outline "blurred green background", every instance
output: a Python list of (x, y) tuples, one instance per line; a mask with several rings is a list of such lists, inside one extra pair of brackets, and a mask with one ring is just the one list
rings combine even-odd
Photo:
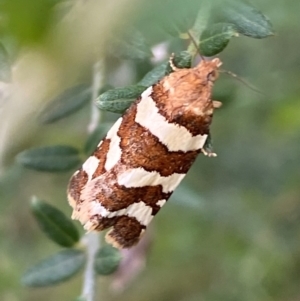
[[(222, 74), (215, 85), (214, 98), (223, 102), (223, 107), (215, 113), (211, 131), (218, 158), (200, 156), (183, 183), (153, 222), (153, 241), (147, 257), (147, 265), (138, 278), (120, 295), (112, 294), (107, 287), (108, 279), (98, 279), (98, 300), (147, 301), (157, 300), (192, 301), (284, 301), (300, 300), (300, 158), (299, 154), (300, 134), (300, 79), (299, 1), (264, 1), (252, 0), (253, 4), (272, 20), (276, 35), (270, 38), (259, 40), (244, 37), (234, 38), (220, 55), (224, 69), (240, 74), (265, 94), (256, 93), (231, 77)], [(50, 125), (39, 125), (37, 116), (47, 102), (67, 88), (79, 82), (91, 82), (92, 66), (100, 58), (106, 56), (105, 81), (117, 87), (137, 83), (152, 66), (149, 60), (127, 60), (114, 57), (107, 48), (116, 30), (129, 27), (133, 21), (138, 24), (150, 48), (161, 42), (168, 42), (167, 54), (186, 49), (186, 42), (176, 39), (162, 29), (158, 21), (164, 17), (160, 1), (112, 0), (95, 1), (91, 0), (64, 1), (54, 0), (8, 0), (0, 3), (0, 39), (6, 48), (12, 63), (12, 83), (0, 83), (1, 100), (0, 109), (0, 301), (31, 300), (73, 300), (80, 292), (82, 279), (80, 275), (71, 281), (52, 288), (30, 289), (21, 286), (20, 277), (28, 267), (60, 249), (42, 235), (30, 213), (29, 198), (35, 195), (71, 215), (71, 209), (67, 203), (65, 191), (71, 172), (52, 174), (27, 170), (13, 162), (15, 155), (27, 148), (55, 144), (67, 144), (82, 148), (86, 140), (91, 108), (87, 106), (76, 114)], [(186, 3), (166, 1), (175, 15), (185, 9), (187, 15), (193, 12), (196, 1)], [(118, 114), (102, 113), (101, 121), (110, 122), (117, 118)]]

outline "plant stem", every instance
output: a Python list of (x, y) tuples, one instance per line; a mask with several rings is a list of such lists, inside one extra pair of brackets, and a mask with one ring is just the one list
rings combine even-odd
[(104, 69), (103, 65), (104, 65), (102, 60), (98, 60), (94, 65), (93, 70), (93, 78), (92, 89), (91, 110), (91, 115), (90, 122), (87, 129), (88, 133), (92, 133), (96, 128), (97, 127), (100, 120), (100, 112), (97, 108), (94, 103), (98, 95), (99, 90), (103, 83), (103, 69)]
[[(86, 246), (87, 254), (87, 261), (84, 273), (83, 285), (81, 297), (82, 297), (87, 301), (95, 301), (95, 284), (96, 276), (94, 268), (95, 258), (97, 252), (100, 247), (100, 238), (99, 233), (95, 232), (91, 232), (86, 234), (83, 238), (82, 242)], [(98, 95), (99, 90), (103, 83), (103, 61), (99, 60), (94, 64), (93, 71), (92, 95), (91, 102), (91, 114), (90, 121), (88, 125), (87, 130), (89, 134), (95, 130), (98, 125), (101, 116), (99, 111), (95, 106), (94, 102)]]
[(83, 240), (83, 242), (86, 246), (87, 250), (87, 261), (84, 274), (84, 279), (81, 297), (82, 297), (87, 301), (94, 301), (95, 299), (95, 276), (96, 278), (94, 267), (95, 257), (97, 252), (100, 247), (100, 241), (99, 234), (95, 232), (87, 233)]

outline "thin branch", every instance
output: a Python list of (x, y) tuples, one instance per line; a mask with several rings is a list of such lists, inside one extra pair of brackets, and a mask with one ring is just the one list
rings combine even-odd
[(100, 120), (100, 112), (96, 107), (94, 103), (98, 95), (100, 89), (103, 83), (103, 74), (104, 64), (102, 60), (98, 60), (94, 65), (93, 70), (93, 80), (92, 89), (91, 110), (91, 115), (90, 122), (88, 126), (88, 133), (92, 133), (96, 128), (97, 127)]
[(5, 151), (7, 146), (7, 142), (9, 138), (9, 124), (8, 120), (4, 118), (4, 114), (5, 109), (4, 108), (5, 104), (9, 101), (12, 95), (13, 88), (13, 84), (11, 83), (0, 82), (0, 118), (1, 122), (0, 129), (0, 177), (2, 176), (4, 172), (4, 168), (3, 167), (4, 163)]
[[(82, 292), (81, 296), (87, 301), (95, 301), (95, 284), (96, 276), (94, 268), (96, 254), (100, 247), (100, 238), (99, 233), (94, 232), (90, 232), (83, 237), (82, 243), (86, 246), (87, 252), (87, 261), (84, 273)], [(93, 73), (92, 93), (91, 104), (91, 114), (90, 121), (87, 128), (88, 133), (92, 133), (97, 127), (101, 117), (100, 112), (96, 107), (94, 102), (98, 95), (99, 90), (103, 83), (103, 61), (99, 60), (94, 64)]]
[(202, 60), (203, 58), (199, 52), (199, 48), (197, 42), (195, 41), (199, 41), (202, 32), (205, 28), (208, 22), (208, 17), (210, 13), (210, 9), (211, 5), (208, 1), (201, 1), (201, 6), (198, 12), (195, 22), (193, 26), (189, 31), (188, 29), (187, 36), (189, 37), (190, 41), (187, 50), (193, 57), (197, 55), (198, 53), (200, 56)]
[(95, 280), (96, 276), (94, 268), (95, 261), (95, 257), (97, 252), (100, 247), (100, 241), (99, 234), (95, 232), (90, 232), (83, 237), (83, 241), (82, 242), (86, 245), (87, 253), (87, 261), (84, 273), (84, 279), (81, 297), (82, 297), (87, 301), (94, 301), (95, 299)]
[[(194, 46), (196, 53), (198, 53), (201, 59), (201, 60), (205, 60), (203, 56), (201, 54), (199, 50), (199, 48), (193, 36), (190, 31), (187, 31), (187, 33), (190, 39), (192, 45)], [(188, 47), (191, 48), (191, 47), (192, 46)]]

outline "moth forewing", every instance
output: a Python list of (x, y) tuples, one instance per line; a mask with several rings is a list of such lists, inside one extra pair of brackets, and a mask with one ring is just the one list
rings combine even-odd
[[(214, 81), (218, 75), (217, 71), (221, 63), (218, 58), (211, 61), (202, 60), (196, 68), (186, 69), (175, 69), (173, 73), (163, 78), (156, 84), (146, 89), (142, 94), (113, 126), (94, 152), (83, 165), (71, 178), (68, 189), (68, 197), (70, 205), (74, 208), (72, 217), (79, 220), (87, 231), (96, 230), (100, 231), (112, 227), (106, 236), (107, 241), (118, 248), (127, 248), (136, 244), (152, 219), (166, 202), (184, 177), (199, 154), (202, 150), (207, 139), (214, 109), (220, 107), (221, 102), (211, 100), (211, 91)], [(203, 150), (203, 154), (212, 155), (214, 154)]]

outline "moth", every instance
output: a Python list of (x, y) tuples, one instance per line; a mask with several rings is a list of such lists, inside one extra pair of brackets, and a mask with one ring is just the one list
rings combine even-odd
[(136, 245), (153, 218), (170, 197), (172, 193), (182, 180), (200, 153), (211, 156), (215, 155), (204, 148), (208, 135), (214, 109), (221, 107), (221, 102), (211, 100), (212, 86), (218, 75), (218, 70), (222, 63), (217, 57), (210, 61), (202, 60), (195, 68), (185, 69), (176, 68), (171, 57), (170, 62), (173, 72), (145, 90), (141, 95), (114, 124), (103, 140), (101, 140), (93, 154), (87, 159), (80, 169), (76, 171), (70, 180), (68, 188), (68, 200), (73, 209), (72, 218), (79, 220), (87, 231), (100, 231), (111, 228), (106, 235), (107, 242), (118, 248), (128, 248)]

